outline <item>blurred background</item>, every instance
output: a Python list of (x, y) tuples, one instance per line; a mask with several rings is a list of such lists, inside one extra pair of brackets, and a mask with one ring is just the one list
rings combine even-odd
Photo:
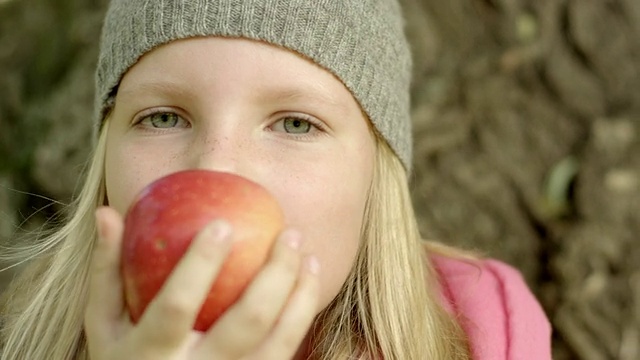
[[(423, 236), (471, 249), (501, 259), (519, 268), (544, 306), (554, 326), (554, 359), (640, 359), (640, 176), (640, 0), (404, 0), (409, 37), (414, 47), (415, 77), (413, 92), (415, 140), (415, 162), (411, 185)], [(100, 26), (108, 0), (0, 0), (0, 240), (4, 250), (43, 226), (69, 203), (91, 146), (93, 80)], [(0, 288), (19, 270), (19, 266), (0, 272)]]

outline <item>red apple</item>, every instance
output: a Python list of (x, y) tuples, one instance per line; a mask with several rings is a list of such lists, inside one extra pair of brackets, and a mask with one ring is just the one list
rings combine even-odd
[(273, 243), (283, 228), (284, 216), (276, 200), (261, 186), (242, 177), (228, 173), (199, 170), (189, 170), (168, 175), (147, 186), (134, 201), (126, 215), (121, 262), (126, 302), (132, 322), (136, 323), (188, 248), (194, 237), (204, 226), (216, 219), (224, 219), (232, 225), (234, 244), (199, 313), (194, 326), (195, 330), (206, 331), (240, 296), (265, 262)]

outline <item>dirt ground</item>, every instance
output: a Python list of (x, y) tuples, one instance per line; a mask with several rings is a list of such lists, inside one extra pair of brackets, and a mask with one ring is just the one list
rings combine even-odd
[[(640, 186), (640, 1), (628, 0), (404, 0), (409, 35), (414, 47), (415, 79), (413, 86), (415, 157), (411, 186), (424, 237), (469, 248), (518, 266), (541, 301), (554, 325), (554, 359), (605, 359), (640, 360)], [(90, 146), (90, 122), (97, 41), (106, 0), (0, 0), (0, 240), (14, 239), (17, 228), (35, 230), (69, 201)], [(11, 277), (12, 271), (0, 272), (0, 282)]]

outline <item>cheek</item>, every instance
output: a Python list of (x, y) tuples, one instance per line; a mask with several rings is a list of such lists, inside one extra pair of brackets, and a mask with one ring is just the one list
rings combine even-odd
[(155, 180), (173, 171), (172, 161), (157, 155), (158, 153), (152, 149), (146, 148), (142, 149), (122, 141), (115, 140), (113, 141), (108, 141), (105, 162), (105, 184), (108, 204), (120, 213), (124, 215), (138, 193), (146, 186)]
[(140, 165), (144, 163), (138, 159), (135, 153), (128, 153), (125, 148), (108, 143), (105, 161), (105, 184), (108, 204), (124, 216), (128, 207), (137, 193), (141, 188), (144, 181), (144, 171), (138, 166), (134, 166), (135, 162)]
[(337, 294), (344, 283), (353, 265), (360, 243), (360, 235), (366, 199), (371, 180), (371, 169), (361, 167), (355, 172), (354, 167), (347, 164), (338, 166), (334, 163), (324, 168), (316, 163), (313, 168), (295, 171), (296, 177), (280, 183), (282, 185), (272, 190), (283, 207), (288, 225), (302, 231), (304, 238), (304, 251), (316, 255), (322, 265), (321, 280), (321, 309), (327, 306)]
[[(320, 207), (316, 203), (311, 205), (315, 208), (314, 219), (302, 230), (306, 235), (307, 239), (306, 250), (318, 257), (322, 267), (321, 280), (321, 304), (322, 308), (326, 307), (338, 293), (345, 281), (354, 263), (360, 243), (360, 237), (362, 221), (362, 215), (364, 211), (364, 199), (359, 197), (351, 197), (352, 203), (337, 203)], [(347, 199), (345, 196), (340, 199)]]

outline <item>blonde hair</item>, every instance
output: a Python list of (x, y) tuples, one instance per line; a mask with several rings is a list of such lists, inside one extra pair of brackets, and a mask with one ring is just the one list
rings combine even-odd
[(70, 207), (72, 212), (68, 222), (55, 232), (45, 235), (43, 239), (30, 246), (18, 250), (15, 254), (11, 254), (15, 261), (31, 260), (29, 264), (19, 277), (14, 280), (2, 296), (0, 312), (3, 320), (0, 331), (0, 345), (2, 349), (1, 360), (16, 359), (88, 359), (83, 331), (84, 308), (86, 303), (90, 264), (96, 236), (95, 210), (105, 200), (104, 183), (104, 160), (106, 149), (107, 126), (105, 126), (99, 138), (81, 191)]
[(467, 254), (437, 243), (426, 242), (421, 239), (411, 201), (406, 173), (402, 164), (381, 136), (376, 136), (376, 159), (373, 180), (365, 210), (361, 245), (355, 264), (340, 293), (323, 313), (319, 326), (319, 338), (315, 345), (320, 359), (343, 359), (362, 356), (366, 359), (400, 360), (405, 359), (470, 359), (468, 341), (458, 322), (444, 310), (440, 303), (437, 277), (427, 254), (432, 253), (467, 258)]
[[(320, 314), (312, 332), (313, 358), (332, 360), (352, 358), (377, 359), (471, 359), (466, 337), (455, 319), (444, 311), (439, 302), (436, 276), (427, 256), (429, 251), (456, 254), (453, 250), (421, 241), (411, 203), (405, 169), (383, 139), (376, 135), (377, 151), (374, 177), (365, 211), (361, 245), (355, 264), (341, 291), (331, 304)], [(31, 258), (30, 264), (3, 294), (1, 313), (3, 321), (0, 338), (3, 349), (1, 359), (89, 359), (83, 328), (83, 320), (87, 294), (89, 268), (96, 235), (94, 210), (105, 202), (104, 179), (104, 160), (107, 129), (106, 123), (99, 139), (81, 192), (72, 205), (73, 211), (65, 225), (36, 244), (20, 250), (13, 258)]]

